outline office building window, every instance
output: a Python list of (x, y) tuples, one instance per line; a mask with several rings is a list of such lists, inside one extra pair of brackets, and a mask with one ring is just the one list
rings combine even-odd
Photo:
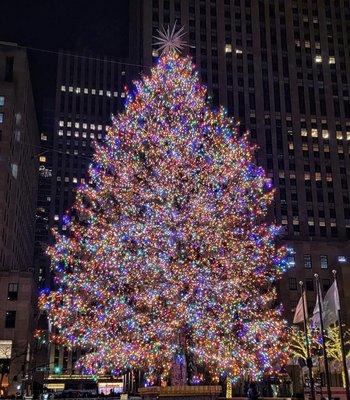
[(3, 123), (4, 121), (4, 114), (2, 113), (0, 113), (0, 123)]
[(297, 282), (296, 278), (292, 277), (290, 278), (289, 279), (289, 290), (297, 290)]
[(0, 96), (0, 106), (4, 106), (5, 98), (4, 96)]
[(7, 295), (8, 300), (14, 301), (17, 300), (18, 296), (18, 283), (9, 283), (8, 288), (8, 297)]
[(305, 284), (306, 290), (309, 291), (314, 291), (314, 281), (311, 279), (306, 279)]
[(5, 328), (15, 328), (16, 315), (16, 311), (6, 311), (5, 318)]
[(347, 261), (347, 260), (346, 256), (343, 255), (339, 255), (338, 258), (338, 262), (341, 263), (346, 263)]
[(320, 255), (320, 267), (323, 269), (327, 269), (328, 267), (328, 256), (326, 255)]
[(323, 292), (327, 292), (331, 285), (331, 283), (330, 279), (323, 279), (322, 284)]
[(312, 262), (311, 255), (309, 254), (304, 254), (304, 267), (309, 269), (312, 268)]

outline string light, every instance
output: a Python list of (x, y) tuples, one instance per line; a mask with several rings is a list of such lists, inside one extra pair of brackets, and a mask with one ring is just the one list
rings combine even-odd
[[(239, 135), (236, 124), (223, 108), (213, 112), (206, 103), (206, 89), (201, 84), (190, 58), (170, 51), (159, 59), (151, 74), (135, 84), (135, 92), (128, 93), (125, 111), (114, 118), (103, 143), (98, 143), (89, 173), (92, 184), (78, 187), (74, 206), (64, 217), (65, 236), (55, 231), (56, 244), (48, 250), (55, 273), (56, 290), (42, 292), (39, 302), (58, 331), (55, 340), (69, 347), (82, 347), (91, 351), (78, 362), (89, 374), (101, 373), (124, 368), (138, 368), (147, 371), (148, 384), (154, 384), (159, 376), (166, 379), (177, 354), (190, 354), (196, 364), (205, 366), (215, 381), (221, 376), (258, 378), (279, 370), (286, 360), (285, 343), (285, 323), (281, 316), (281, 306), (275, 307), (276, 291), (274, 284), (288, 266), (285, 260), (286, 249), (276, 247), (275, 240), (281, 228), (264, 223), (268, 205), (273, 201), (274, 191), (264, 171), (253, 163), (254, 147), (249, 143), (247, 135)], [(193, 384), (202, 381), (201, 372), (192, 376)]]

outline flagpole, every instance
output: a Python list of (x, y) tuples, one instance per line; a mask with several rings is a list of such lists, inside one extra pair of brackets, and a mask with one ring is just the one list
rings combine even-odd
[(314, 276), (316, 280), (316, 286), (318, 303), (319, 307), (320, 319), (320, 323), (322, 342), (324, 360), (325, 372), (327, 391), (328, 400), (331, 400), (331, 390), (330, 381), (329, 370), (329, 366), (326, 348), (326, 338), (324, 334), (323, 310), (321, 295), (320, 291), (319, 278), (318, 274), (314, 274)]
[[(346, 395), (347, 400), (350, 400), (350, 391), (349, 376), (347, 366), (345, 350), (344, 341), (344, 335), (342, 323), (341, 313), (339, 307), (337, 311), (338, 315), (339, 329), (339, 334), (341, 346), (342, 362), (343, 363), (344, 379), (345, 383)], [(336, 269), (332, 271), (333, 274), (335, 284), (336, 282), (336, 286), (338, 289), (336, 273), (337, 274)]]
[(301, 290), (302, 303), (303, 315), (304, 331), (305, 337), (305, 341), (307, 353), (307, 358), (306, 362), (309, 372), (310, 386), (311, 396), (312, 400), (315, 400), (315, 391), (313, 374), (312, 367), (313, 367), (312, 360), (310, 352), (309, 338), (308, 335), (307, 320), (305, 306), (305, 291), (304, 286), (302, 281), (299, 282), (299, 283)]

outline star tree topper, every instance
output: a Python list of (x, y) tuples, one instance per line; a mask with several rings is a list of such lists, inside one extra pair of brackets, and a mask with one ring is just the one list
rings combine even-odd
[(154, 36), (157, 42), (153, 43), (158, 47), (162, 54), (166, 54), (175, 51), (180, 53), (185, 46), (185, 42), (182, 38), (187, 34), (182, 26), (179, 30), (176, 30), (176, 21), (171, 30), (169, 25), (167, 28), (163, 27), (157, 31), (159, 36)]

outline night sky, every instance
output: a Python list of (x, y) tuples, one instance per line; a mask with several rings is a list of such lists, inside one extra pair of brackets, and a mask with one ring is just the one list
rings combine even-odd
[[(97, 55), (107, 55), (119, 58), (127, 56), (128, 48), (128, 0), (2, 0), (0, 18), (0, 41), (9, 41), (24, 46), (56, 51), (61, 49), (68, 52), (81, 53), (85, 50), (90, 50)], [(32, 76), (32, 80), (39, 119), (40, 117), (43, 99), (48, 96), (53, 97), (55, 92), (57, 55), (31, 50), (28, 52)]]

